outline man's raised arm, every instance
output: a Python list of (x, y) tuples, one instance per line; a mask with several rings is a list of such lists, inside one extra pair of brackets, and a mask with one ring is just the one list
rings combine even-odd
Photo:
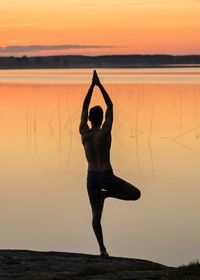
[(111, 130), (112, 126), (113, 118), (113, 104), (107, 92), (104, 87), (101, 83), (95, 70), (94, 72), (94, 77), (95, 83), (99, 88), (103, 96), (105, 102), (107, 106), (107, 108), (105, 116), (105, 121), (103, 125), (103, 127), (106, 127)]
[(111, 100), (107, 92), (104, 87), (101, 83), (95, 70), (94, 72), (94, 77), (95, 83), (99, 88), (100, 89), (103, 96), (105, 102), (107, 106), (108, 107), (112, 107), (112, 105), (113, 105)]
[(87, 122), (88, 120), (88, 110), (90, 103), (93, 91), (95, 85), (94, 78), (93, 78), (92, 82), (85, 97), (83, 104), (81, 116), (81, 120), (79, 128), (79, 132), (82, 133), (83, 129), (88, 128)]

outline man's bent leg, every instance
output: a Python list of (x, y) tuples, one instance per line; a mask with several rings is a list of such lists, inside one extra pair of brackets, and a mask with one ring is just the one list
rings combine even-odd
[(100, 202), (96, 202), (91, 204), (92, 210), (92, 215), (93, 215), (92, 219), (92, 223), (93, 229), (99, 245), (101, 255), (104, 256), (108, 256), (108, 254), (104, 245), (103, 238), (103, 234), (101, 225), (102, 207), (102, 203)]
[(107, 197), (111, 197), (124, 200), (137, 200), (140, 198), (141, 194), (140, 190), (138, 189), (134, 186), (122, 179), (114, 175), (113, 176), (112, 184), (104, 189), (108, 190), (107, 191)]

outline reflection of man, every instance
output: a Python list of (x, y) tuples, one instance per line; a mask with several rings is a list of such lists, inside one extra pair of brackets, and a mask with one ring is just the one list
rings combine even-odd
[[(88, 168), (87, 187), (89, 198), (91, 204), (93, 217), (92, 220), (92, 226), (100, 248), (100, 252), (102, 256), (108, 256), (103, 240), (103, 235), (101, 225), (101, 217), (105, 198), (110, 197), (126, 200), (136, 200), (140, 198), (140, 191), (135, 187), (113, 174), (112, 167), (110, 161), (111, 133), (113, 118), (113, 105), (111, 99), (98, 78), (96, 71), (94, 71), (91, 85), (83, 103), (80, 126), (79, 130), (81, 135), (83, 145), (88, 163)], [(88, 110), (92, 95), (93, 90), (95, 85), (98, 86), (102, 94), (107, 107), (104, 124), (102, 126), (103, 116), (103, 111), (100, 106), (96, 106), (90, 109), (89, 116), (88, 115)], [(90, 129), (88, 125), (88, 118), (92, 125)]]

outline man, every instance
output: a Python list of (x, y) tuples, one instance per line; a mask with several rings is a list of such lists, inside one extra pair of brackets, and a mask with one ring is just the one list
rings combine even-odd
[[(98, 78), (96, 71), (94, 71), (91, 85), (84, 100), (83, 105), (79, 130), (81, 135), (82, 143), (84, 147), (86, 157), (88, 164), (87, 189), (92, 210), (92, 226), (100, 248), (100, 256), (108, 256), (103, 240), (103, 236), (101, 224), (101, 219), (105, 198), (110, 197), (126, 200), (136, 200), (140, 198), (140, 191), (135, 187), (113, 174), (112, 167), (110, 161), (111, 133), (113, 118), (113, 104), (108, 94)], [(102, 126), (103, 118), (103, 111), (100, 106), (96, 106), (90, 109), (89, 116), (88, 115), (88, 111), (93, 91), (95, 85), (98, 86), (102, 94), (107, 107), (104, 124)], [(91, 127), (88, 126), (88, 118), (91, 123)]]

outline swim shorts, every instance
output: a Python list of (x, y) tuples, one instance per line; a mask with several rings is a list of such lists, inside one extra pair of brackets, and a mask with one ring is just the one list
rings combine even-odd
[(98, 202), (101, 198), (101, 194), (102, 190), (110, 191), (111, 192), (120, 193), (124, 192), (124, 188), (125, 186), (130, 188), (130, 186), (132, 187), (129, 183), (122, 179), (114, 175), (112, 170), (108, 170), (106, 171), (88, 171), (87, 180), (87, 188), (89, 199), (91, 204)]

